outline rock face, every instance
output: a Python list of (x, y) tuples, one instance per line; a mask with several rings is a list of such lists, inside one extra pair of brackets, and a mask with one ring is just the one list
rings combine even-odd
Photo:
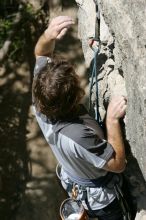
[(78, 13), (78, 17), (82, 19), (79, 19), (78, 22), (78, 35), (81, 40), (82, 40), (82, 45), (83, 51), (85, 58), (87, 66), (89, 66), (91, 61), (93, 57), (93, 52), (90, 48), (88, 44), (87, 38), (88, 39), (91, 37), (95, 37), (96, 30), (95, 32), (96, 26), (96, 6), (94, 2), (92, 1), (91, 0), (90, 5), (88, 1), (80, 0), (76, 0), (77, 3), (79, 7)]
[(122, 0), (118, 1), (109, 1), (105, 0), (101, 2), (101, 7), (104, 14), (105, 19), (109, 26), (111, 31), (115, 36), (115, 60), (117, 67), (123, 72), (125, 80), (128, 99), (128, 106), (126, 127), (127, 137), (131, 146), (132, 151), (138, 160), (140, 166), (142, 171), (146, 180), (146, 161), (144, 155), (146, 155), (146, 151), (145, 147), (146, 141), (146, 74), (146, 27), (146, 12), (145, 10), (146, 2), (142, 0), (138, 1), (126, 1), (126, 2)]
[[(127, 169), (128, 176), (131, 182), (132, 192), (136, 199), (138, 211), (136, 219), (146, 219), (146, 194), (145, 188), (146, 172), (146, 147), (145, 149), (146, 141), (146, 72), (146, 6), (146, 2), (143, 0), (136, 1), (112, 0), (77, 0), (79, 7), (79, 30), (82, 41), (83, 51), (85, 55), (86, 64), (91, 67), (91, 60), (93, 59), (94, 53), (88, 45), (88, 36), (89, 38), (88, 27), (90, 31), (90, 37), (100, 38), (101, 45), (100, 52), (97, 57), (97, 66), (99, 86), (99, 108), (102, 118), (105, 116), (106, 104), (113, 94), (126, 94), (128, 99), (128, 105), (125, 123), (126, 137), (127, 142), (131, 150), (132, 154), (137, 160), (129, 160), (129, 165)], [(95, 91), (93, 91), (92, 102), (94, 106), (95, 98)], [(95, 7), (91, 7), (94, 3), (96, 6), (96, 17), (95, 14)], [(95, 24), (93, 23), (93, 19), (95, 19)]]

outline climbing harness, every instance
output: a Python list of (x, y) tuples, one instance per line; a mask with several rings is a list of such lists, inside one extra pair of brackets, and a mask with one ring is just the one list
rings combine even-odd
[[(79, 200), (77, 200), (78, 192), (78, 185), (76, 183), (72, 183), (72, 193), (71, 198), (65, 199), (62, 203), (60, 207), (60, 216), (62, 220), (88, 220), (88, 216), (86, 211), (83, 206), (81, 201)], [(61, 169), (60, 163), (59, 165), (58, 163), (56, 167), (56, 171), (57, 177), (61, 180), (62, 180), (61, 173), (60, 175)]]
[[(79, 177), (75, 177), (69, 174), (69, 172), (65, 171), (66, 172), (69, 179), (70, 184), (72, 188), (71, 198), (64, 200), (61, 205), (60, 210), (60, 215), (62, 219), (63, 220), (67, 219), (64, 217), (68, 215), (71, 213), (69, 210), (72, 210), (72, 213), (74, 213), (74, 217), (78, 212), (78, 215), (82, 217), (83, 215), (83, 218), (79, 218), (79, 220), (89, 219), (86, 217), (88, 216), (84, 208), (81, 203), (81, 201), (77, 199), (79, 190), (83, 192), (86, 204), (90, 213), (91, 215), (91, 212), (94, 217), (94, 212), (90, 206), (90, 205), (87, 198), (88, 198), (87, 191), (86, 187), (97, 187), (102, 186), (107, 187), (110, 189), (111, 187), (115, 191), (116, 197), (121, 208), (122, 213), (123, 217), (123, 220), (131, 220), (131, 216), (129, 207), (121, 188), (119, 185), (120, 179), (121, 179), (119, 175), (112, 173), (109, 172), (106, 176), (98, 178), (98, 179), (91, 180), (85, 179)], [(57, 165), (56, 172), (59, 179), (63, 181), (63, 180), (60, 173), (61, 167), (61, 165)], [(111, 178), (115, 178), (112, 186), (110, 187), (109, 182), (113, 179)], [(75, 206), (79, 208), (75, 209)]]
[[(72, 186), (72, 191), (71, 198), (63, 201), (60, 208), (60, 215), (62, 219), (63, 220), (67, 219), (64, 217), (63, 219), (63, 216), (67, 216), (67, 213), (70, 213), (69, 209), (73, 210), (72, 212), (77, 214), (82, 217), (81, 218), (77, 218), (77, 220), (84, 220), (88, 219), (87, 214), (83, 206), (82, 205), (80, 200), (77, 200), (77, 198), (79, 190), (83, 192), (86, 204), (91, 215), (92, 212), (93, 217), (97, 217), (95, 216), (97, 215), (94, 216), (94, 212), (90, 206), (90, 205), (87, 198), (88, 198), (87, 191), (86, 187), (97, 187), (102, 186), (110, 188), (108, 189), (112, 188), (115, 191), (116, 197), (121, 208), (122, 213), (123, 217), (123, 220), (131, 220), (131, 213), (127, 202), (120, 186), (119, 187), (120, 178), (120, 174), (108, 173), (106, 176), (98, 178), (93, 180), (83, 179), (79, 177), (74, 177), (69, 174), (69, 172), (65, 171), (67, 173), (70, 183)], [(58, 170), (61, 169), (61, 165), (57, 165), (56, 173), (60, 180), (62, 180), (61, 175), (60, 175)], [(117, 177), (114, 180), (113, 185), (110, 187), (109, 184), (113, 177)], [(74, 208), (76, 206), (79, 208)], [(71, 218), (66, 218), (69, 219)]]
[[(91, 77), (89, 93), (89, 112), (93, 111), (92, 110), (92, 98), (93, 88), (94, 84), (95, 84), (96, 90), (96, 97), (94, 109), (95, 113), (95, 119), (99, 124), (102, 127), (103, 124), (102, 121), (99, 110), (99, 103), (98, 86), (98, 82), (97, 75), (98, 77), (97, 68), (97, 58), (99, 54), (100, 50), (100, 44), (98, 39), (92, 38), (90, 40), (90, 44), (89, 44), (92, 49), (94, 52), (94, 56), (92, 68), (91, 73)], [(95, 80), (95, 83), (94, 82)]]

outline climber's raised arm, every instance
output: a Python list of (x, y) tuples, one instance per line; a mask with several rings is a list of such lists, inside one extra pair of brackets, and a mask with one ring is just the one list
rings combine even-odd
[(74, 22), (72, 18), (68, 16), (59, 16), (53, 19), (52, 20), (48, 26), (48, 27), (41, 36), (38, 41), (35, 48), (35, 56), (51, 56), (53, 53), (55, 46), (55, 41), (61, 39), (65, 34), (72, 24), (74, 24)]

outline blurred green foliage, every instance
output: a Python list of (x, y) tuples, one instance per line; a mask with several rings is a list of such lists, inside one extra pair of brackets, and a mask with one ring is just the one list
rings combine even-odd
[(4, 19), (1, 18), (0, 21), (0, 49), (2, 47), (4, 42), (7, 38), (10, 31), (12, 27), (13, 21), (12, 20)]
[[(15, 31), (16, 33), (13, 38), (9, 52), (6, 57), (9, 58), (13, 60), (13, 61), (17, 60), (21, 60), (22, 57), (25, 49), (26, 43), (25, 44), (26, 37), (28, 30), (31, 31), (30, 29), (33, 29), (33, 26), (35, 26), (38, 20), (42, 20), (41, 15), (42, 17), (42, 12), (40, 11), (35, 12), (31, 4), (27, 3), (28, 4), (22, 4), (20, 1), (18, 5), (16, 0), (10, 0), (12, 1), (7, 0), (7, 1), (0, 2), (0, 10), (1, 12), (3, 8), (3, 13), (0, 17), (0, 48), (2, 48), (4, 44), (4, 43), (9, 37), (11, 33), (14, 29), (15, 23), (14, 25), (15, 16), (16, 18), (16, 13), (20, 12), (21, 16), (20, 24), (16, 25), (18, 26)], [(11, 5), (8, 4), (12, 3), (11, 4)], [(14, 8), (13, 6), (14, 3)]]

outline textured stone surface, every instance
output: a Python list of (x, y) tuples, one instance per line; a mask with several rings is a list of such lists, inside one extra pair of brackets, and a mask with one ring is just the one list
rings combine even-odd
[[(145, 44), (146, 40), (146, 13), (145, 9), (146, 1), (133, 2), (129, 1), (109, 1), (105, 0), (101, 2), (101, 8), (104, 13), (104, 17), (110, 28), (111, 33), (113, 33), (115, 37), (115, 49), (114, 51), (116, 67), (123, 73), (125, 80), (127, 94), (128, 100), (128, 104), (126, 122), (126, 137), (130, 145), (133, 154), (137, 160), (139, 166), (145, 179), (146, 179), (146, 159), (145, 161), (146, 151), (145, 147), (146, 141), (146, 78), (145, 74), (146, 70), (146, 48)], [(139, 170), (135, 168), (135, 161), (129, 165), (129, 178), (131, 182), (131, 186), (133, 186), (132, 193), (135, 197), (137, 201), (138, 212), (137, 213), (136, 219), (146, 219), (146, 195), (145, 184)]]
[(126, 126), (127, 138), (131, 146), (132, 151), (138, 160), (140, 166), (144, 176), (146, 179), (146, 161), (144, 155), (146, 155), (146, 151), (145, 147), (146, 141), (146, 78), (145, 74), (146, 70), (146, 21), (146, 13), (145, 8), (146, 2), (142, 1), (137, 2), (135, 1), (110, 1), (104, 0), (101, 5), (105, 18), (109, 25), (112, 32), (114, 33), (116, 41), (115, 46), (115, 59), (117, 67), (123, 71), (125, 80), (127, 93), (128, 97), (127, 122)]
[(89, 66), (91, 61), (93, 57), (93, 52), (89, 46), (88, 43), (88, 39), (91, 37), (95, 37), (96, 29), (96, 16), (95, 3), (91, 0), (90, 2), (88, 1), (80, 0), (76, 0), (77, 3), (79, 8), (78, 13), (78, 19), (79, 17), (78, 24), (78, 35), (82, 42), (82, 44), (83, 52), (85, 57), (86, 65)]
[[(99, 86), (99, 108), (102, 118), (104, 117), (107, 103), (112, 95), (117, 94), (127, 95), (128, 101), (127, 114), (125, 119), (127, 144), (126, 147), (130, 149), (132, 153), (128, 157), (128, 165), (125, 173), (130, 181), (132, 194), (137, 204), (137, 213), (136, 220), (146, 219), (146, 187), (145, 183), (146, 177), (146, 147), (145, 149), (146, 141), (146, 72), (146, 5), (146, 1), (142, 0), (138, 1), (110, 0), (84, 0), (80, 6), (80, 11), (83, 5), (88, 12), (88, 7), (85, 6), (96, 3), (100, 9), (97, 14), (97, 18), (100, 32), (97, 32), (96, 25), (95, 23), (95, 36), (100, 37), (101, 43), (101, 50), (97, 57), (97, 66)], [(94, 56), (94, 52), (90, 52), (90, 57), (86, 51), (88, 31), (87, 24), (90, 24), (90, 16), (86, 17), (84, 12), (81, 13), (79, 13), (79, 22), (81, 25), (79, 28), (83, 35), (82, 40), (83, 51), (85, 55), (86, 63), (89, 65)], [(95, 93), (95, 85), (94, 87), (92, 99), (93, 106), (96, 98)], [(90, 13), (94, 12), (95, 8), (91, 9)], [(110, 34), (108, 33), (107, 26), (108, 26)], [(105, 36), (107, 37), (105, 41), (103, 40)], [(92, 28), (94, 25), (92, 22)], [(104, 23), (105, 20), (106, 26)]]

